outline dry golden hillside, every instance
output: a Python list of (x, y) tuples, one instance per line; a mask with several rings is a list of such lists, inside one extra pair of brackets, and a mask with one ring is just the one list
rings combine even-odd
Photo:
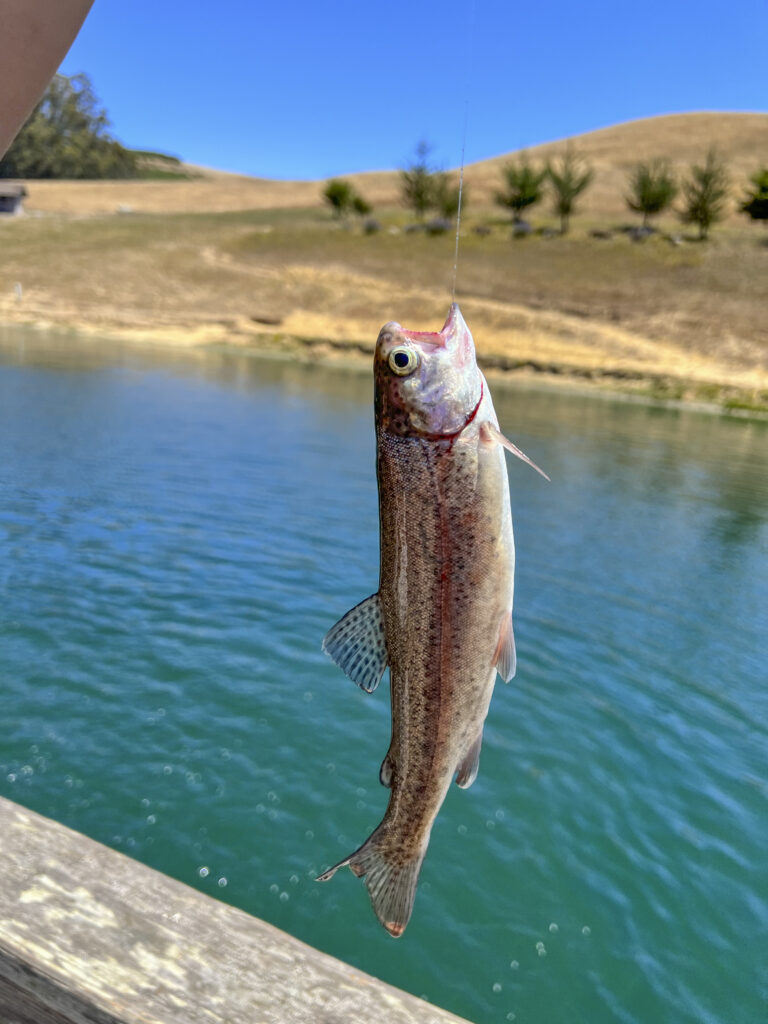
[[(681, 173), (694, 161), (702, 161), (709, 146), (716, 146), (729, 163), (736, 197), (741, 194), (745, 180), (760, 166), (768, 165), (768, 113), (689, 113), (655, 117), (624, 123), (563, 140), (530, 147), (527, 152), (532, 161), (543, 161), (563, 151), (568, 141), (595, 167), (595, 180), (578, 208), (583, 215), (613, 218), (627, 214), (624, 199), (627, 168), (638, 160), (666, 156)], [(27, 210), (71, 214), (109, 213), (128, 208), (136, 212), (210, 212), (320, 206), (322, 181), (274, 181), (194, 168), (202, 176), (193, 180), (68, 182), (36, 181), (28, 183)], [(492, 204), (501, 166), (514, 155), (510, 153), (467, 166), (466, 175), (473, 209)], [(347, 175), (375, 206), (396, 206), (399, 201), (398, 171), (379, 171)]]

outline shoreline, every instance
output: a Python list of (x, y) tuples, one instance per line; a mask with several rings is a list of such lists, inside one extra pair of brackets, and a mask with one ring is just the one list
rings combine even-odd
[[(155, 326), (73, 321), (68, 318), (20, 315), (6, 309), (0, 315), (0, 328), (29, 330), (37, 334), (66, 335), (93, 342), (100, 338), (119, 344), (135, 345), (139, 349), (197, 352), (217, 351), (304, 365), (339, 366), (356, 373), (369, 373), (375, 340), (295, 334), (224, 318), (217, 322), (162, 324)], [(583, 395), (659, 407), (764, 421), (768, 420), (768, 397), (755, 403), (754, 389), (741, 387), (730, 382), (704, 382), (688, 379), (668, 368), (652, 374), (638, 369), (600, 368), (526, 358), (518, 359), (478, 350), (478, 364), (494, 386), (510, 387), (523, 386), (554, 392)], [(710, 394), (701, 396), (702, 388)]]

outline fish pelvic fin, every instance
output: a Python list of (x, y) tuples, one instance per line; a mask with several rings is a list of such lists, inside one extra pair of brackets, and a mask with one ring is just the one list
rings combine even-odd
[(549, 476), (519, 448), (512, 442), (502, 434), (500, 430), (491, 423), (487, 421), (481, 424), (481, 437), (487, 444), (497, 443), (521, 460), (529, 465), (548, 481), (551, 482)]
[(360, 688), (369, 693), (376, 689), (382, 677), (388, 661), (379, 594), (375, 593), (352, 608), (329, 630), (322, 643), (322, 649)]
[(479, 766), (479, 761), (483, 735), (482, 728), (480, 732), (465, 756), (460, 763), (457, 771), (456, 780), (456, 784), (461, 788), (469, 788), (473, 783), (477, 777)]
[(316, 881), (328, 881), (340, 867), (348, 866), (357, 877), (364, 878), (374, 912), (385, 929), (396, 939), (403, 934), (412, 914), (418, 879), (426, 850), (426, 846), (410, 858), (405, 858), (402, 849), (385, 851), (377, 829), (358, 850), (319, 876)]
[(516, 672), (516, 652), (512, 619), (512, 612), (508, 611), (502, 617), (499, 629), (499, 635), (492, 661), (504, 682), (509, 682), (514, 676)]

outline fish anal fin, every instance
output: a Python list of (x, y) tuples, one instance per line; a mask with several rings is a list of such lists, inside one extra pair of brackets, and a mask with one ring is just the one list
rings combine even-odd
[(456, 783), (461, 788), (469, 788), (477, 777), (479, 765), (479, 760), (482, 742), (482, 728), (481, 730), (467, 753), (459, 765), (456, 777)]
[(512, 454), (529, 465), (547, 480), (551, 482), (549, 476), (519, 448), (512, 442), (502, 434), (500, 430), (490, 422), (486, 421), (482, 423), (480, 430), (482, 440), (489, 444), (492, 443), (498, 443)]
[(496, 668), (499, 674), (505, 682), (509, 682), (516, 673), (516, 653), (512, 620), (512, 612), (508, 611), (502, 616), (496, 649), (493, 656), (492, 663)]
[(418, 879), (426, 848), (422, 848), (411, 858), (403, 859), (398, 849), (396, 857), (389, 857), (380, 840), (377, 829), (366, 842), (354, 853), (318, 877), (317, 881), (328, 881), (338, 868), (348, 865), (356, 877), (364, 877), (374, 911), (380, 922), (392, 937), (401, 937), (411, 917)]
[(329, 630), (322, 643), (322, 649), (357, 685), (367, 692), (372, 692), (378, 686), (387, 664), (388, 658), (384, 634), (379, 594), (376, 593), (351, 609)]

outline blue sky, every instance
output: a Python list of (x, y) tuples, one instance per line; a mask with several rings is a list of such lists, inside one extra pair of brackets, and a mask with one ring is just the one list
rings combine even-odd
[(87, 71), (112, 120), (114, 134), (128, 146), (169, 151), (193, 163), (267, 177), (318, 178), (360, 170), (391, 169), (408, 161), (420, 137), (431, 141), (437, 161), (451, 167), (460, 163), (465, 111), (467, 115), (466, 162), (634, 118), (690, 110), (768, 110), (768, 0), (633, 3), (553, 0), (539, 4), (501, 0), (354, 2), (342, 0), (329, 4), (282, 0), (273, 4), (231, 0), (205, 4), (197, 0), (97, 0), (61, 69), (65, 74)]

